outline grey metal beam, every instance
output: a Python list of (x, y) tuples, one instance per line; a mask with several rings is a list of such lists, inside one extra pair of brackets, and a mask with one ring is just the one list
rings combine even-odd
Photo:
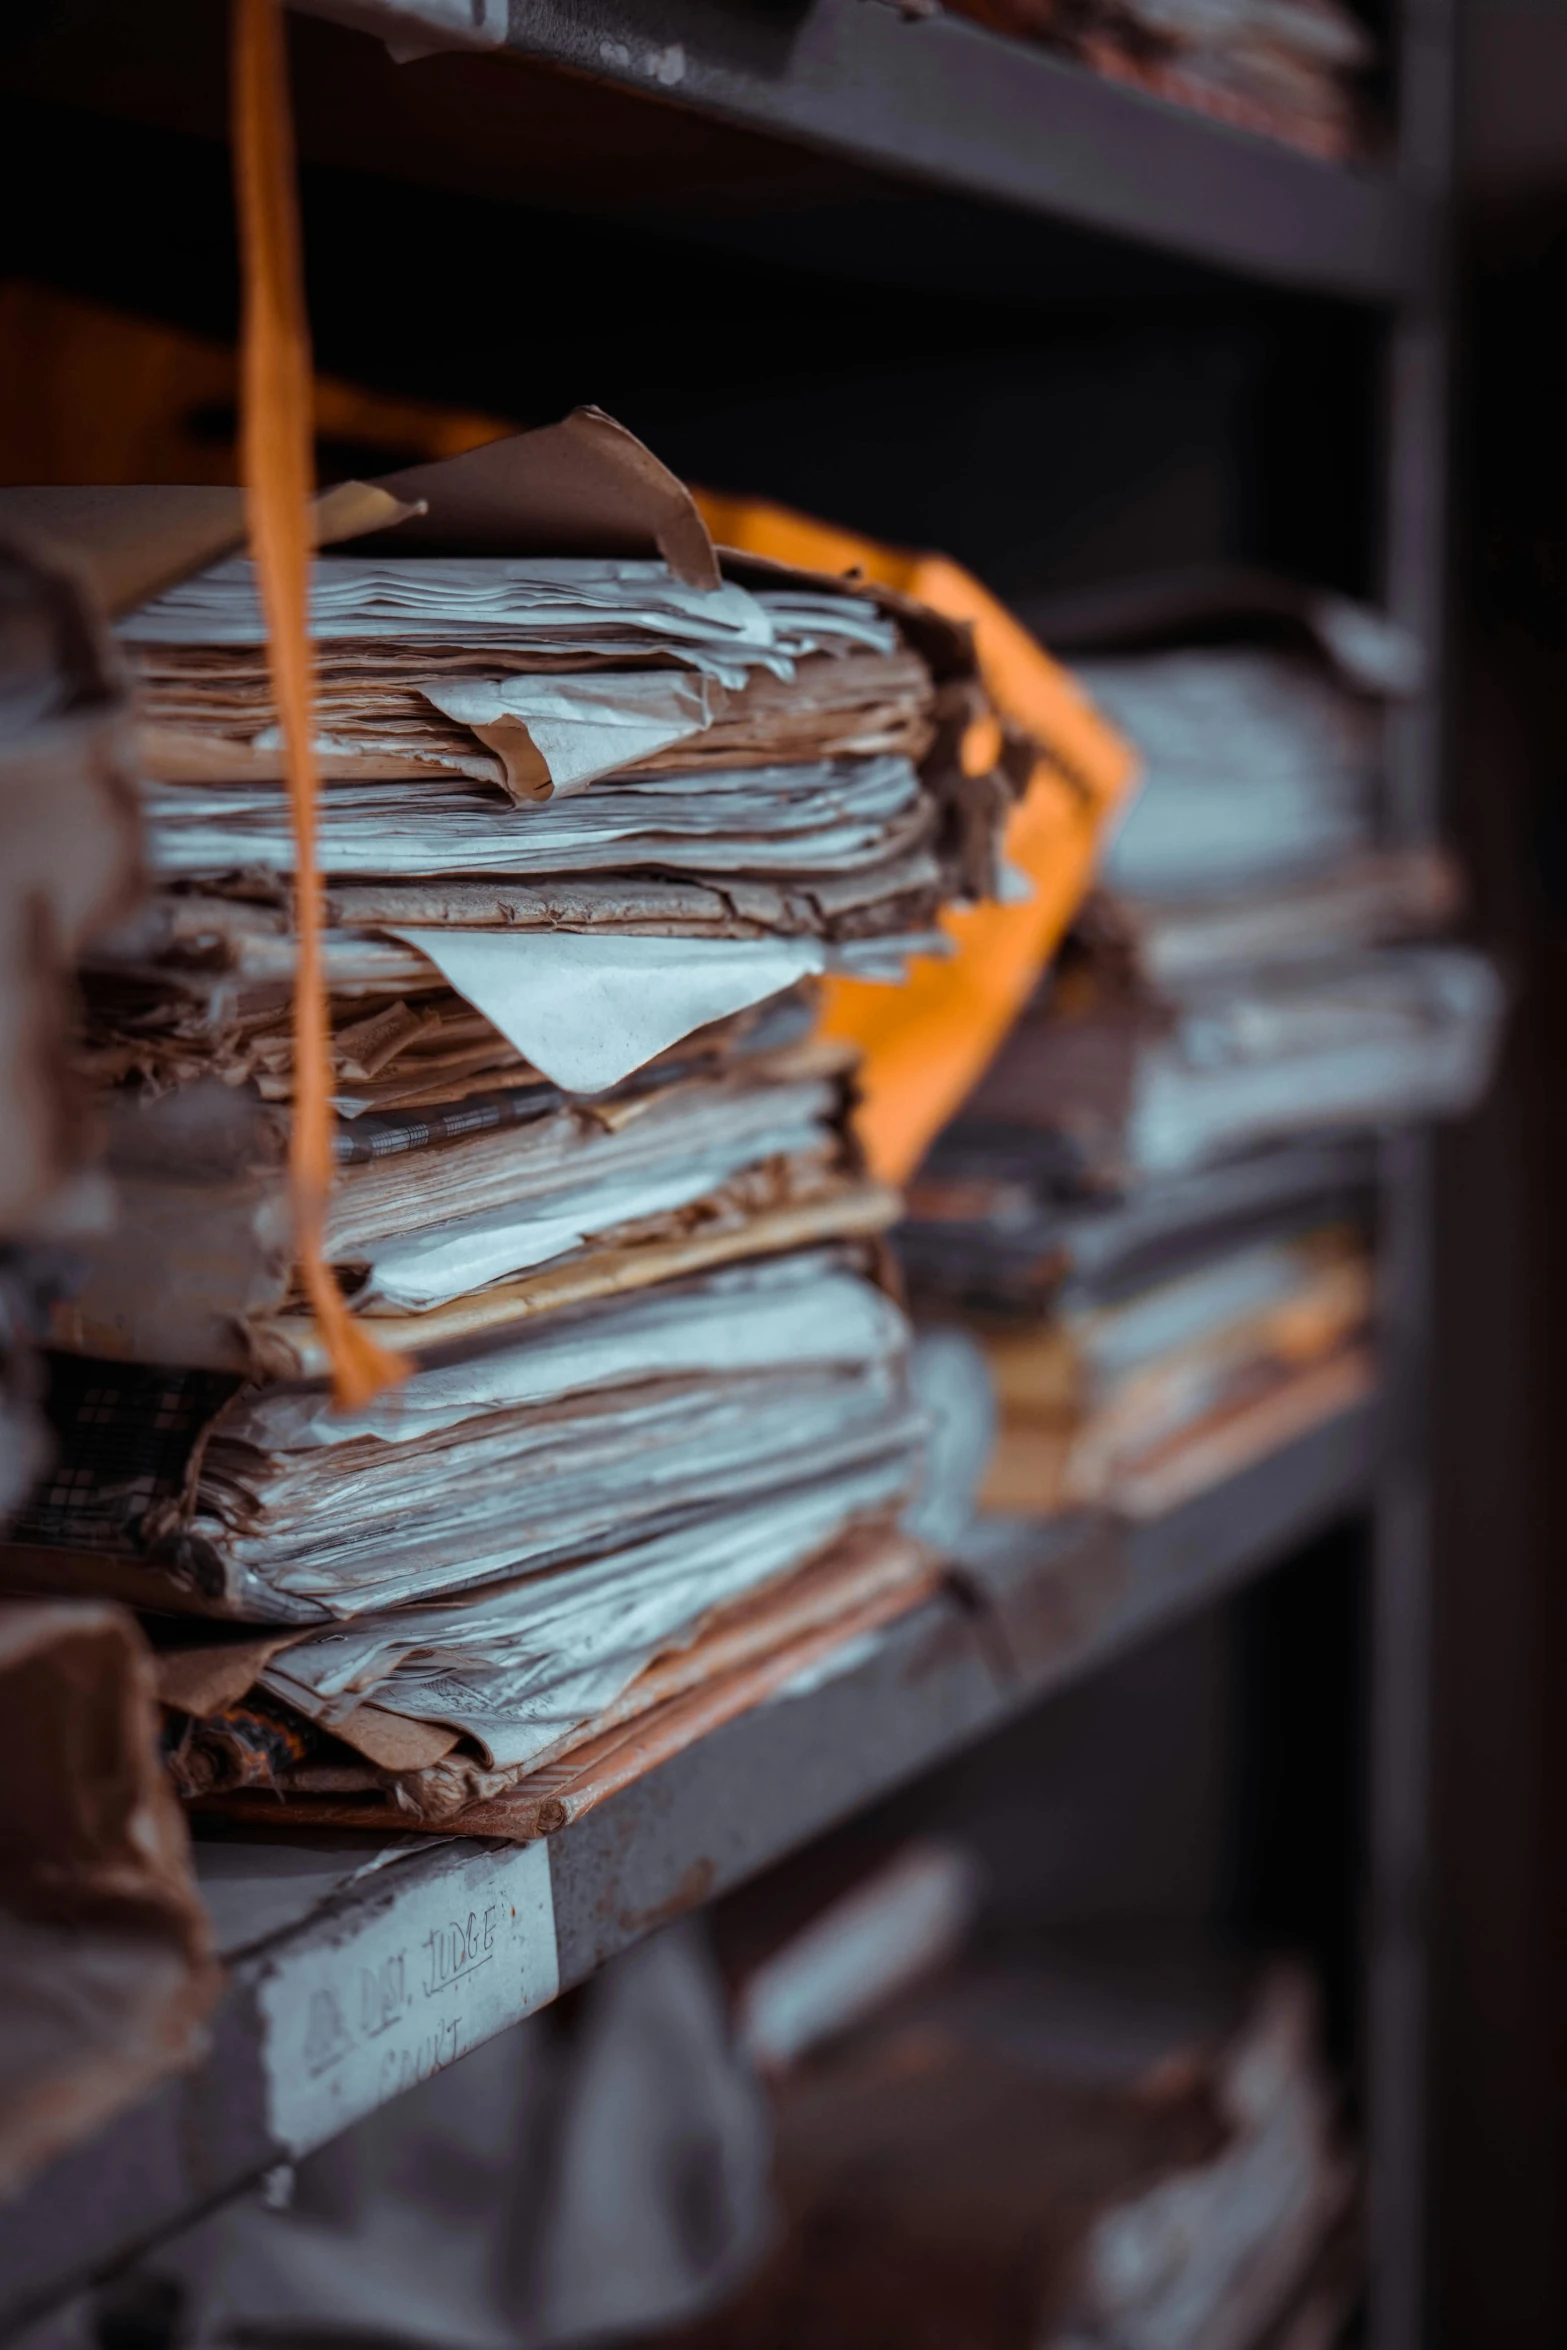
[[(484, 57), (524, 59), (888, 176), (1060, 221), (1272, 283), (1377, 302), (1410, 296), (1430, 277), (1433, 213), (1422, 187), (1377, 167), (1338, 168), (1101, 77), (1030, 43), (1003, 37), (943, 11), (917, 16), (875, 0), (512, 0), (505, 44)], [(364, 0), (295, 0), (306, 12), (364, 24)], [(481, 59), (470, 53), (462, 64), (470, 91)], [(648, 191), (654, 205), (671, 201), (668, 188)]]

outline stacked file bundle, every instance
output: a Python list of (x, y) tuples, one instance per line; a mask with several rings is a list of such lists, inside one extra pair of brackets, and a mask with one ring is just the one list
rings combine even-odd
[(748, 2283), (724, 2305), (658, 2338), (687, 2350), (778, 2350), (872, 2341), (939, 2350), (956, 2341), (982, 2349), (1261, 2350), (1264, 2344), (1337, 2341), (1360, 2284), (1355, 2171), (1324, 2054), (1314, 1983), (1296, 1962), (1237, 1958), (1201, 1937), (1152, 1929), (1019, 1934), (965, 1951), (978, 1873), (963, 1846), (921, 1841), (850, 1885), (772, 1882), (719, 1918), (720, 1953), (737, 1985), (740, 2035), (768, 2073), (774, 2108), (776, 2225)]
[[(217, 1985), (180, 1811), (158, 1766), (151, 1661), (133, 1621), (113, 1604), (0, 1601), (0, 2193), (6, 2193), (196, 2055)], [(0, 1520), (22, 1501), (48, 1454), (34, 1341), (45, 1305), (86, 1233), (101, 1227), (112, 1203), (90, 1157), (90, 1126), (68, 1056), (75, 961), (93, 934), (135, 905), (141, 874), (127, 695), (97, 614), (72, 569), (35, 538), (0, 532), (0, 1485)]]
[(1240, 610), (1207, 600), (1177, 628), (1166, 595), (1130, 596), (1083, 633), (1124, 640), (1079, 662), (1079, 676), (1144, 753), (1145, 787), (1104, 861), (1103, 883), (997, 1059), (930, 1153), (915, 1188), (903, 1245), (912, 1280), (938, 1314), (958, 1306), (984, 1325), (1003, 1416), (988, 1498), (1010, 1508), (1109, 1501), (1132, 1512), (1162, 1508), (1361, 1394), (1370, 1384), (1372, 1132), (1386, 1125), (1463, 1112), (1484, 1089), (1501, 1021), (1500, 984), (1483, 956), (1433, 938), (1460, 895), (1453, 870), (1436, 850), (1380, 847), (1380, 700), (1411, 671), (1406, 651), (1375, 617), (1271, 588)]
[(403, 1381), (351, 1412), (330, 1404), (327, 1341), (308, 1309), (288, 1216), (294, 851), (261, 621), (247, 563), (230, 555), (121, 603), (120, 637), (139, 677), (154, 906), (89, 973), (86, 1045), (123, 1197), (122, 1223), (54, 1319), (58, 1464), (12, 1533), (12, 1583), (116, 1591), (146, 1608), (242, 1621), (249, 1635), (164, 1640), (176, 1773), (188, 1793), (366, 1819), (382, 1810), (524, 1833), (569, 1816), (607, 1783), (929, 1588), (929, 1559), (898, 1525), (917, 1478), (922, 1423), (906, 1382), (907, 1328), (877, 1254), (897, 1197), (862, 1174), (849, 1126), (852, 1054), (812, 1037), (811, 985), (825, 972), (895, 975), (946, 902), (989, 890), (1009, 785), (963, 770), (962, 735), (981, 702), (967, 633), (897, 596), (752, 561), (722, 567), (683, 488), (609, 419), (592, 413), (325, 503), (324, 526), (384, 526), (318, 558), (313, 596), (336, 1177), (323, 1250), (353, 1316), (414, 1367)]

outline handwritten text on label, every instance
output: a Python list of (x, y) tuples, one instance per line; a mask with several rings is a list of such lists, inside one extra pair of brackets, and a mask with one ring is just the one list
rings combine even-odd
[(270, 2120), (278, 2144), (297, 2156), (383, 2103), (447, 2067), (489, 2037), (551, 2000), (559, 1987), (547, 1845), (535, 1842), (498, 1851), (449, 1850), (379, 1871), (353, 1903), (301, 1933), (276, 1954), (260, 1985)]

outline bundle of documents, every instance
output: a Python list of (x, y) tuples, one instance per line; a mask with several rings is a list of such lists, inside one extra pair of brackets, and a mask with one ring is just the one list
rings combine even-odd
[(981, 1507), (1031, 1515), (1102, 1506), (1134, 1518), (1160, 1515), (1362, 1399), (1374, 1388), (1374, 1267), (1369, 1234), (1375, 1158), (1369, 1143), (1348, 1138), (1265, 1150), (1203, 1173), (1146, 1182), (1121, 1202), (1061, 1202), (1021, 1159), (1009, 1170), (976, 1165), (969, 1181), (917, 1185), (904, 1248), (918, 1306), (938, 1326), (959, 1315), (984, 1354), (995, 1399), (997, 1433), (980, 1493)]
[(1045, 40), (1113, 79), (1125, 81), (1249, 131), (1278, 139), (1328, 160), (1344, 161), (1364, 143), (1359, 85), (1376, 63), (1377, 47), (1361, 19), (1339, 0), (950, 0), (962, 12), (1007, 33)]
[[(190, 1866), (186, 1828), (159, 1768), (151, 1659), (133, 1621), (110, 1603), (70, 1604), (0, 1604), (0, 2193), (6, 2193), (197, 2054), (217, 1981)], [(130, 771), (126, 695), (98, 617), (71, 568), (35, 539), (0, 535), (0, 1157), (0, 1516), (9, 1516), (49, 1456), (33, 1341), (46, 1296), (68, 1275), (71, 1250), (104, 1221), (110, 1202), (89, 1161), (85, 1096), (68, 1069), (73, 964), (94, 932), (131, 909), (140, 883), (139, 828)]]
[(6, 2192), (205, 2050), (204, 2023), (219, 1988), (208, 1923), (196, 1889), (185, 1820), (158, 1762), (158, 1719), (151, 1657), (130, 1616), (108, 1603), (0, 1603), (0, 2192)]
[[(1425, 943), (1226, 966), (1221, 961), (1158, 985), (1117, 908), (1095, 907), (928, 1163), (932, 1174), (948, 1176), (971, 1157), (979, 1130), (1035, 1133), (1070, 1191), (1114, 1191), (1291, 1137), (1461, 1115), (1480, 1099), (1494, 1058), (1503, 1008), (1501, 985), (1486, 958), (1458, 945)], [(1251, 952), (1266, 936), (1267, 908), (1255, 905)], [(1276, 944), (1292, 943), (1281, 921)]]
[(1365, 1236), (1351, 1227), (1316, 1225), (1294, 1237), (1232, 1242), (1192, 1270), (1060, 1304), (1041, 1325), (988, 1330), (987, 1350), (998, 1401), (1001, 1427), (981, 1498), (985, 1507), (1033, 1515), (1107, 1504), (1130, 1518), (1158, 1516), (1372, 1392), (1375, 1365), (1367, 1342), (1374, 1305), (1372, 1256)]
[(942, 2350), (957, 2340), (984, 2349), (1259, 2350), (1296, 2319), (1308, 2341), (1336, 2339), (1360, 2283), (1353, 2229), (1355, 2170), (1340, 2141), (1309, 1978), (1291, 1965), (1239, 1966), (1203, 1949), (1145, 1947), (1135, 1961), (1114, 1944), (1041, 1949), (1000, 1963), (974, 1955), (930, 1986), (888, 2001), (868, 2023), (803, 2055), (776, 2083), (776, 2188), (784, 2219), (770, 2258), (730, 2306), (669, 2337), (685, 2350), (779, 2350), (871, 2341)]
[(323, 1817), (397, 1815), (524, 1835), (573, 1815), (617, 1777), (930, 1588), (932, 1559), (899, 1525), (917, 1483), (923, 1423), (907, 1379), (908, 1330), (875, 1252), (898, 1198), (863, 1174), (849, 1122), (853, 1052), (813, 1038), (812, 984), (832, 969), (895, 978), (945, 905), (991, 888), (1012, 783), (964, 768), (963, 735), (984, 706), (967, 632), (893, 592), (715, 554), (685, 491), (609, 419), (584, 411), (563, 424), (323, 502), (322, 534), (374, 525), (367, 551), (323, 552), (313, 585), (335, 1165), (322, 1251), (352, 1315), (411, 1366), (403, 1382), (347, 1413), (327, 1399), (328, 1343), (309, 1308), (290, 1221), (286, 1161), (296, 1092), (291, 889), (296, 862), (261, 622), (247, 563), (215, 545), (171, 568), (155, 492), (137, 593), (121, 595), (120, 640), (137, 673), (155, 905), (94, 960), (81, 1060), (98, 1092), (122, 1213), (53, 1317), (56, 1463), (13, 1530), (5, 1570), (15, 1588), (92, 1590), (255, 1629), (161, 1638), (173, 1771), (186, 1793), (276, 1813), (279, 1791)]
[(1376, 697), (1413, 668), (1376, 617), (1272, 588), (1238, 607), (1172, 613), (1168, 594), (1131, 594), (1095, 628), (1079, 673), (1144, 752), (1144, 788), (1102, 862), (1103, 883), (991, 1067), (930, 1151), (915, 1183), (899, 1247), (928, 1312), (973, 1320), (997, 1383), (1001, 1433), (984, 1495), (991, 1507), (1041, 1511), (1103, 1502), (1138, 1516), (1169, 1506), (1364, 1394), (1371, 1383), (1370, 1135), (1390, 1124), (1464, 1112), (1483, 1092), (1498, 1041), (1503, 991), (1483, 955), (1434, 938), (1461, 896), (1454, 868), (1437, 850), (1380, 848)]
[(906, 1388), (904, 1318), (853, 1247), (796, 1251), (538, 1317), (499, 1344), (424, 1368), (355, 1414), (335, 1412), (320, 1387), (60, 1359), (53, 1392), (61, 1461), (12, 1532), (11, 1572), (46, 1581), (82, 1574), (161, 1607), (196, 1607), (275, 1628), (243, 1643), (173, 1649), (164, 1656), (164, 1693), (191, 1717), (178, 1750), (178, 1773), (191, 1793), (283, 1780), (302, 1794), (375, 1796), (390, 1773), (401, 1806), (432, 1818), (503, 1787), (622, 1722), (844, 1616), (883, 1612), (929, 1587), (924, 1554), (892, 1529), (914, 1480), (922, 1423)]
[(1418, 683), (1419, 654), (1376, 614), (1278, 582), (1242, 577), (1135, 584), (1035, 616), (1081, 646), (1077, 674), (1143, 754), (1143, 787), (1101, 860), (1102, 887), (986, 1075), (927, 1162), (933, 1176), (967, 1163), (979, 1128), (1046, 1135), (1068, 1189), (1110, 1189), (1199, 1166), (1291, 1135), (1462, 1113), (1482, 1091), (1496, 1044), (1502, 996), (1493, 968), (1473, 951), (1432, 940), (1456, 912), (1462, 891), (1451, 863), (1436, 848), (1381, 845), (1381, 728), (1387, 699)]

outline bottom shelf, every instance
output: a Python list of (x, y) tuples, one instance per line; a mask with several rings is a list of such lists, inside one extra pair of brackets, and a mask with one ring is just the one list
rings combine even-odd
[(197, 1866), (230, 1974), (206, 2060), (50, 2169), (0, 2212), (0, 2326), (11, 2331), (145, 2246), (454, 2061), (588, 1975), (635, 1940), (737, 1883), (1147, 1635), (1263, 1570), (1339, 1517), (1368, 1504), (1379, 1451), (1379, 1412), (1370, 1404), (1345, 1413), (1164, 1518), (1132, 1526), (1096, 1519), (983, 1521), (939, 1596), (654, 1771), (557, 1836), (521, 1846), (357, 1832), (202, 1836)]

